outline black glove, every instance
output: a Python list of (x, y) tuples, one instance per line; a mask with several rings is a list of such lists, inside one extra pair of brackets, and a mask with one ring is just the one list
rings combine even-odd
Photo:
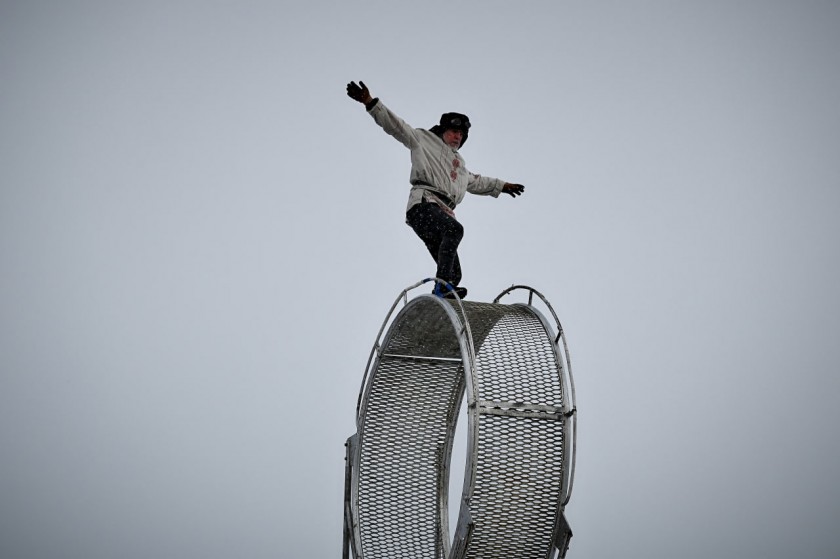
[(373, 100), (367, 87), (361, 79), (358, 86), (354, 81), (347, 84), (347, 95), (351, 98), (358, 102), (366, 105)]
[(524, 193), (525, 186), (520, 184), (506, 183), (503, 187), (502, 191), (510, 195), (515, 198), (515, 197), (520, 195)]

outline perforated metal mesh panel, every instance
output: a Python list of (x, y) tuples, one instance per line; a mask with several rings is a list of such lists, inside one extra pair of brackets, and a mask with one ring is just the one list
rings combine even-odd
[[(531, 306), (465, 302), (461, 305), (425, 295), (408, 302), (391, 323), (382, 343), (375, 346), (375, 357), (363, 383), (356, 434), (348, 456), (351, 488), (347, 511), (347, 533), (356, 559), (476, 559), (545, 558), (566, 550), (558, 543), (571, 537), (562, 514), (568, 487), (568, 419), (574, 412), (564, 392), (564, 360), (557, 349), (555, 334), (540, 313)], [(459, 524), (453, 539), (448, 536), (449, 463), (458, 409), (465, 393), (468, 401), (468, 450), (463, 495), (451, 497), (462, 503)]]
[[(476, 484), (469, 504), (475, 524), (467, 558), (505, 557), (545, 558), (551, 545), (562, 480), (563, 424), (561, 409), (563, 401), (559, 368), (550, 337), (540, 319), (528, 308), (469, 303), (465, 307), (474, 331), (486, 317), (501, 314), (477, 351), (476, 370), (478, 400), (478, 432), (476, 454)], [(499, 415), (506, 411), (522, 415)]]
[(437, 363), (385, 357), (380, 364), (366, 410), (368, 419), (361, 444), (359, 471), (359, 523), (362, 528), (362, 546), (367, 557), (438, 557), (440, 516), (438, 495), (441, 484), (443, 450), (448, 434), (448, 420), (460, 394), (460, 383), (463, 376), (461, 363)]

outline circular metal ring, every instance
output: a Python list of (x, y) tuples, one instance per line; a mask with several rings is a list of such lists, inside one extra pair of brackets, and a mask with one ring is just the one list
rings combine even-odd
[[(356, 559), (401, 558), (455, 559), (489, 557), (541, 558), (565, 555), (571, 532), (563, 514), (572, 487), (575, 408), (568, 349), (556, 314), (542, 295), (526, 286), (515, 286), (501, 293), (493, 303), (441, 299), (427, 294), (409, 300), (407, 293), (430, 279), (403, 290), (393, 305), (380, 330), (365, 371), (357, 409), (357, 432), (348, 439), (345, 502), (345, 558), (351, 549)], [(468, 421), (464, 481), (455, 535), (450, 539), (448, 494), (450, 465), (458, 413), (465, 394)], [(497, 301), (518, 287), (530, 292), (528, 303), (502, 304)], [(554, 318), (557, 331), (533, 305), (533, 293), (547, 306)], [(404, 306), (392, 317), (401, 300)]]

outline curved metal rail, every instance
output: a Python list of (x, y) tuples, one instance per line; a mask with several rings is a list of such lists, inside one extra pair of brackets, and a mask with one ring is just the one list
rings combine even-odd
[[(556, 313), (542, 294), (526, 286), (515, 286), (501, 293), (493, 303), (441, 299), (427, 294), (408, 300), (408, 292), (435, 279), (430, 277), (401, 291), (381, 326), (369, 358), (357, 404), (357, 432), (347, 440), (344, 558), (352, 551), (356, 559), (546, 558), (565, 555), (571, 532), (562, 512), (570, 497), (574, 470), (575, 406), (568, 347)], [(465, 394), (467, 398), (467, 452), (459, 515), (454, 537), (450, 538), (448, 490), (452, 449), (459, 409)], [(498, 301), (517, 288), (529, 292), (528, 304), (502, 304)], [(551, 312), (557, 331), (532, 304), (535, 293)]]

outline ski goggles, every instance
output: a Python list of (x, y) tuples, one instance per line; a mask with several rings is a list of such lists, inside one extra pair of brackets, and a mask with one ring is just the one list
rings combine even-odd
[(448, 127), (456, 129), (468, 130), (472, 126), (467, 118), (456, 117), (452, 117), (448, 119), (442, 124), (444, 127)]

